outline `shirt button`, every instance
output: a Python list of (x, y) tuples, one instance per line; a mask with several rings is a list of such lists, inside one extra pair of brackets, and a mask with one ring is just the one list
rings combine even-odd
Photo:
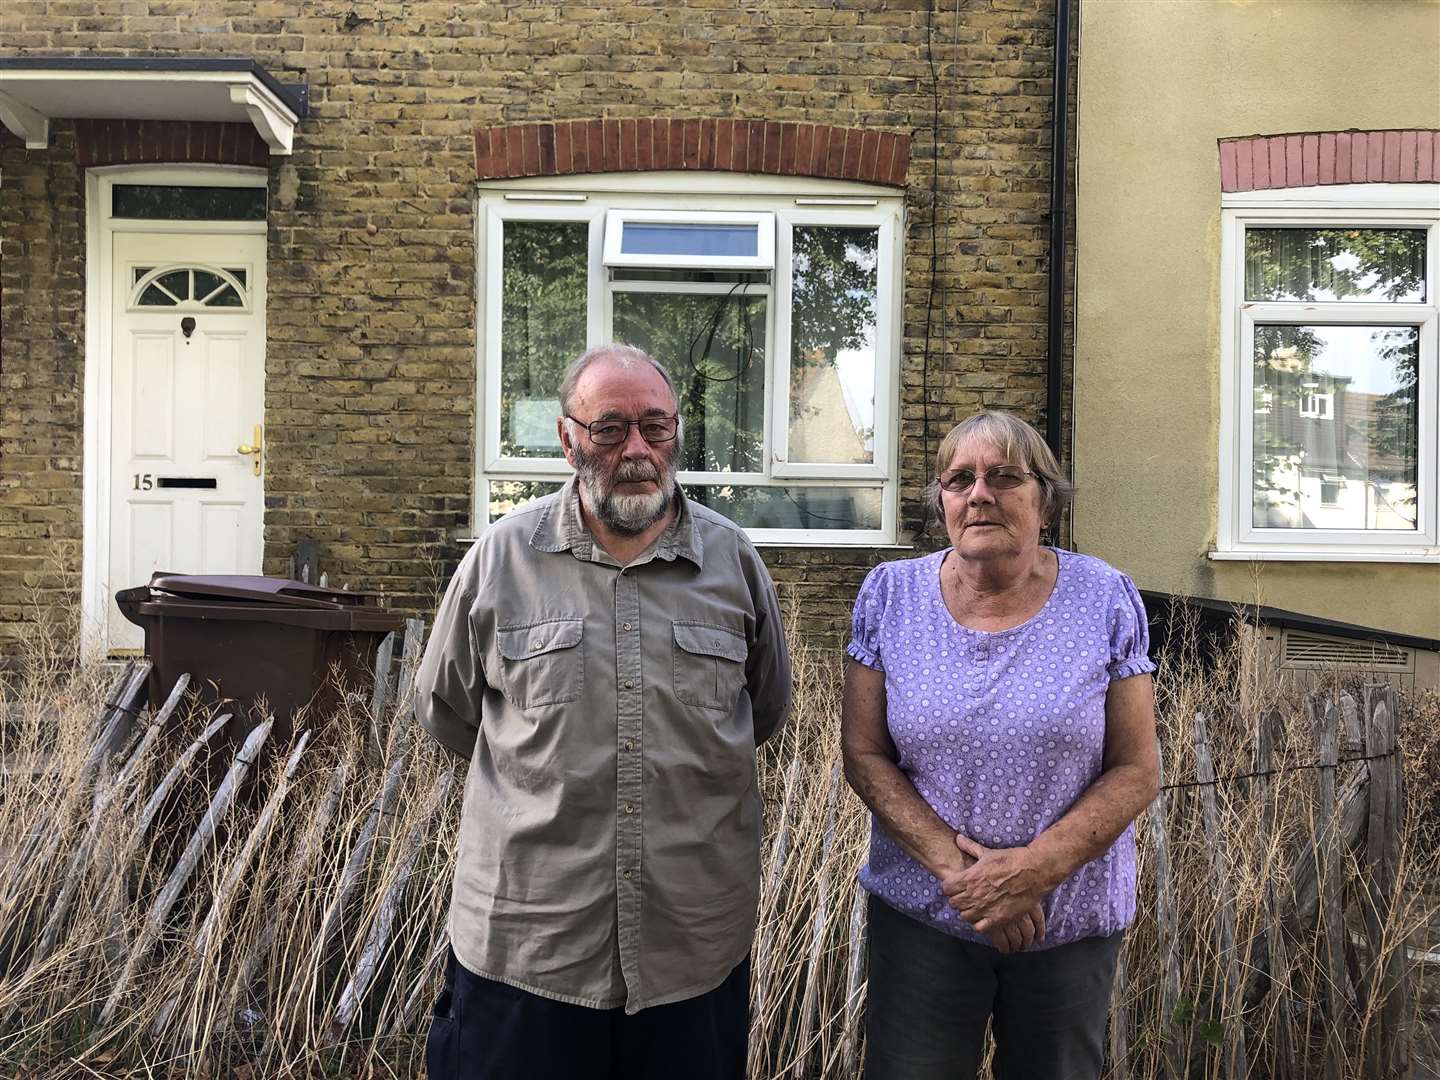
[(628, 814), (633, 814), (635, 809), (633, 805), (627, 803), (625, 807), (625, 812)]
[(623, 624), (623, 628), (626, 632), (632, 630), (632, 624), (629, 622), (625, 622)]
[(634, 744), (632, 740), (627, 740), (624, 745), (626, 751), (634, 751)]
[(635, 684), (633, 680), (626, 679), (624, 683), (624, 689), (633, 689)]
[(623, 878), (626, 880), (630, 880), (632, 876), (631, 871), (627, 870), (623, 872)]

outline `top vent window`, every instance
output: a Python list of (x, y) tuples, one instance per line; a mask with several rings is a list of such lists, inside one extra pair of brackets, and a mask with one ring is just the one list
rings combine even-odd
[(774, 268), (774, 214), (768, 213), (612, 210), (608, 211), (605, 227), (604, 264), (609, 267), (679, 268), (717, 270), (770, 270)]

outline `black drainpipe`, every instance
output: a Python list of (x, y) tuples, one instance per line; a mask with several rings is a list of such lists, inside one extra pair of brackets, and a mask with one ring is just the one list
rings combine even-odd
[(1063, 357), (1064, 325), (1065, 212), (1068, 146), (1068, 85), (1070, 42), (1070, 0), (1056, 0), (1056, 19), (1053, 82), (1054, 89), (1053, 108), (1049, 256), (1048, 358), (1046, 425), (1046, 441), (1058, 459), (1062, 459)]

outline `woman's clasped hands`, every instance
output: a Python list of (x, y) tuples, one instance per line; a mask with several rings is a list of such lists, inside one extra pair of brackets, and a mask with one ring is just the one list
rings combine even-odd
[(1027, 950), (1044, 939), (1046, 924), (1042, 901), (1049, 890), (1028, 848), (990, 849), (957, 832), (955, 842), (963, 857), (963, 868), (940, 877), (941, 888), (951, 907), (992, 943), (1002, 954)]

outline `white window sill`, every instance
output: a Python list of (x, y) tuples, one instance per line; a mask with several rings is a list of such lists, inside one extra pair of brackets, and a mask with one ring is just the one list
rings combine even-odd
[(1363, 550), (1351, 551), (1336, 549), (1277, 549), (1213, 550), (1206, 554), (1211, 561), (1258, 561), (1399, 563), (1440, 564), (1440, 549), (1419, 549), (1384, 551)]

